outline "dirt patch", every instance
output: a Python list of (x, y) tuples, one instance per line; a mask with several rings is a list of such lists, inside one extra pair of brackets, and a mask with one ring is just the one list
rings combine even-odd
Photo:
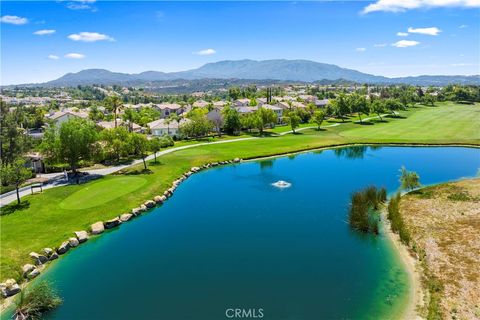
[(423, 277), (422, 281), (427, 293), (423, 315), (433, 319), (480, 319), (480, 179), (472, 179), (429, 187), (403, 196), (400, 205), (400, 210), (407, 226), (412, 236), (412, 247), (418, 255), (422, 269)]

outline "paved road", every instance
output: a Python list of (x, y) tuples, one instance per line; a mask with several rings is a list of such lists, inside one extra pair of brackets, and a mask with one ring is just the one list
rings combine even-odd
[[(245, 137), (247, 138), (242, 138), (212, 142), (205, 142), (168, 149), (157, 153), (157, 157), (170, 153), (190, 148), (207, 145), (229, 143), (248, 140), (259, 139), (259, 137)], [(84, 170), (81, 171), (88, 173), (91, 177), (111, 174), (131, 166), (142, 163), (143, 159), (136, 159), (132, 163), (114, 166), (100, 169)], [(75, 183), (75, 181), (67, 181), (65, 178), (63, 173), (52, 173), (48, 174), (41, 174), (41, 177), (50, 179), (44, 184), (43, 189), (49, 189), (55, 187), (64, 186), (71, 183)], [(0, 195), (0, 207), (13, 202), (17, 200), (16, 195), (16, 190)], [(32, 193), (29, 186), (20, 189), (19, 192), (20, 197), (23, 197)], [(310, 126), (297, 129), (296, 132), (300, 131), (315, 128), (318, 126)], [(337, 123), (320, 127), (322, 128), (334, 127), (340, 125), (343, 123)], [(292, 131), (286, 131), (277, 135), (281, 136), (294, 132)], [(146, 160), (150, 160), (154, 159), (154, 154), (147, 156)], [(378, 118), (379, 116), (372, 117), (363, 119), (363, 121), (367, 121), (371, 119)], [(382, 117), (387, 115), (385, 113)]]

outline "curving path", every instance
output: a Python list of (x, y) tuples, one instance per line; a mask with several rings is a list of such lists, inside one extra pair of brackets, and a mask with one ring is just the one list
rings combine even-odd
[[(242, 138), (210, 142), (205, 142), (189, 145), (171, 148), (157, 153), (157, 157), (181, 150), (207, 145), (229, 143), (248, 140), (261, 139), (261, 137), (248, 137)], [(142, 163), (143, 159), (138, 159), (128, 164), (118, 165), (100, 169), (82, 170), (82, 171), (94, 176), (101, 176), (114, 173), (131, 166)], [(41, 176), (49, 179), (47, 183), (43, 185), (43, 189), (48, 189), (61, 186), (65, 186), (75, 181), (67, 181), (64, 177), (63, 173), (52, 173), (50, 174), (42, 174)], [(0, 207), (4, 206), (17, 200), (16, 190), (0, 195)], [(19, 189), (19, 196), (22, 197), (31, 194), (30, 187), (26, 186)], [(342, 123), (337, 123), (320, 127), (322, 128), (335, 127), (344, 124)], [(314, 128), (318, 126), (308, 126), (296, 130), (296, 132)], [(278, 136), (283, 136), (294, 132), (290, 130), (290, 131), (279, 133)], [(146, 160), (150, 160), (154, 159), (154, 154), (146, 156)], [(366, 121), (380, 117), (378, 116), (362, 119)], [(383, 113), (382, 117), (388, 115)]]

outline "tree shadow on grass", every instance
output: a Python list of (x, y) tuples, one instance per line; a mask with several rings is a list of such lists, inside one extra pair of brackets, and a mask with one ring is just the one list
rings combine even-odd
[(28, 209), (30, 206), (30, 202), (27, 200), (23, 200), (25, 201), (20, 202), (20, 204), (16, 203), (14, 204), (7, 205), (1, 208), (0, 213), (1, 216), (8, 215), (13, 213), (17, 211), (20, 211)]
[(359, 122), (361, 121), (356, 121), (355, 124), (364, 125), (374, 125), (374, 123), (369, 121), (365, 121)]
[(124, 172), (123, 175), (138, 175), (153, 174), (153, 171), (147, 168), (148, 169), (135, 170)]
[(406, 116), (398, 115), (394, 115), (390, 114), (391, 115), (384, 116), (387, 118), (400, 119), (404, 119), (408, 118)]
[(160, 161), (158, 159), (157, 162), (155, 162), (153, 161), (148, 163), (149, 166), (160, 166), (165, 164)]

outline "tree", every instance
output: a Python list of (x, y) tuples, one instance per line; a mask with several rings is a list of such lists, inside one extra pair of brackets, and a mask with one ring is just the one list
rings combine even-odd
[(97, 133), (94, 124), (88, 120), (74, 118), (62, 123), (58, 131), (58, 146), (59, 150), (58, 152), (60, 160), (69, 164), (73, 172), (77, 173), (78, 164), (80, 160), (88, 160), (92, 157), (94, 148), (93, 145), (97, 140)]
[(400, 170), (401, 174), (400, 179), (401, 184), (401, 188), (405, 190), (410, 191), (421, 186), (420, 182), (420, 178), (418, 174), (417, 173), (412, 171), (408, 171), (403, 165)]
[(430, 94), (426, 94), (424, 95), (422, 100), (425, 105), (431, 105), (433, 107), (435, 104), (435, 100), (436, 100), (434, 96)]
[(408, 104), (412, 102), (413, 98), (413, 96), (408, 89), (404, 89), (402, 93), (401, 93), (399, 98), (400, 102), (406, 110), (407, 107), (408, 109)]
[(226, 106), (222, 111), (224, 122), (223, 129), (229, 134), (234, 134), (239, 131), (241, 130), (242, 125), (240, 119), (240, 117), (237, 110), (234, 109), (229, 106)]
[(100, 140), (104, 142), (103, 147), (105, 153), (108, 158), (114, 159), (118, 162), (122, 156), (127, 156), (132, 152), (133, 148), (130, 138), (130, 133), (125, 127), (121, 126), (116, 128), (102, 130), (100, 134)]
[(42, 141), (39, 146), (39, 149), (44, 158), (45, 170), (47, 172), (48, 166), (58, 162), (59, 158), (59, 141), (56, 126), (49, 126), (45, 131), (43, 136)]
[(362, 123), (362, 120), (361, 115), (363, 114), (368, 115), (369, 111), (368, 101), (367, 100), (365, 96), (361, 96), (357, 94), (353, 94), (349, 96), (350, 98), (348, 99), (351, 111), (357, 114), (361, 123)]
[(92, 121), (97, 121), (102, 120), (104, 119), (104, 115), (98, 107), (97, 105), (90, 106), (89, 117)]
[(301, 121), (301, 119), (299, 115), (298, 115), (296, 111), (293, 111), (289, 112), (287, 117), (286, 118), (287, 122), (290, 126), (293, 132), (294, 134), (295, 132), (295, 130), (299, 125)]
[(135, 110), (131, 108), (127, 108), (124, 112), (123, 117), (122, 115), (123, 120), (127, 123), (129, 132), (132, 132), (133, 130), (133, 125), (135, 121), (138, 116), (136, 111)]
[(266, 126), (272, 126), (276, 123), (277, 119), (277, 116), (273, 110), (260, 107), (255, 113), (254, 113), (256, 117), (255, 122), (255, 126), (260, 132), (260, 134), (263, 134), (263, 131)]
[(381, 121), (383, 120), (382, 117), (382, 113), (386, 112), (385, 111), (385, 106), (382, 100), (378, 99), (375, 99), (371, 104), (371, 111), (377, 114)]
[(114, 117), (115, 129), (117, 126), (117, 114), (118, 110), (122, 107), (122, 102), (121, 98), (117, 95), (113, 95), (106, 97), (104, 101), (105, 107), (106, 109), (114, 113)]
[(197, 138), (205, 136), (213, 130), (213, 125), (211, 121), (207, 119), (206, 114), (205, 116), (206, 111), (199, 108), (191, 111), (188, 115), (189, 121), (180, 126), (180, 131), (183, 137), (190, 137)]
[(131, 134), (132, 147), (133, 145), (135, 155), (139, 156), (143, 159), (144, 169), (147, 170), (146, 160), (145, 159), (147, 155), (147, 153), (150, 149), (150, 144), (146, 136), (142, 134), (137, 133), (136, 133)]
[(319, 130), (321, 129), (321, 125), (323, 122), (325, 118), (325, 112), (322, 110), (316, 110), (314, 113), (312, 118), (313, 122), (317, 124)]
[(6, 183), (9, 185), (14, 185), (16, 190), (17, 202), (19, 205), (20, 203), (19, 188), (21, 184), (32, 176), (32, 172), (25, 167), (25, 160), (19, 157), (15, 159), (12, 163), (8, 164), (2, 164), (0, 171), (0, 176), (2, 183)]
[(24, 134), (25, 130), (21, 126), (21, 121), (23, 117), (23, 108), (15, 108), (12, 112), (3, 100), (0, 100), (0, 159), (2, 163), (10, 164), (18, 157), (30, 148), (30, 140), (28, 136)]
[(228, 93), (231, 100), (237, 100), (240, 96), (240, 94), (241, 92), (239, 87), (230, 87)]
[(159, 152), (162, 146), (162, 142), (160, 138), (156, 137), (155, 137), (150, 140), (150, 152), (151, 150), (154, 154), (154, 162), (157, 163), (157, 152)]
[(394, 116), (396, 115), (395, 111), (400, 110), (402, 107), (401, 103), (396, 99), (390, 98), (385, 100), (385, 106)]
[(341, 93), (337, 98), (331, 101), (333, 110), (333, 112), (336, 116), (337, 117), (342, 119), (342, 123), (344, 121), (344, 117), (350, 113), (351, 111), (349, 104), (346, 97), (344, 93)]

